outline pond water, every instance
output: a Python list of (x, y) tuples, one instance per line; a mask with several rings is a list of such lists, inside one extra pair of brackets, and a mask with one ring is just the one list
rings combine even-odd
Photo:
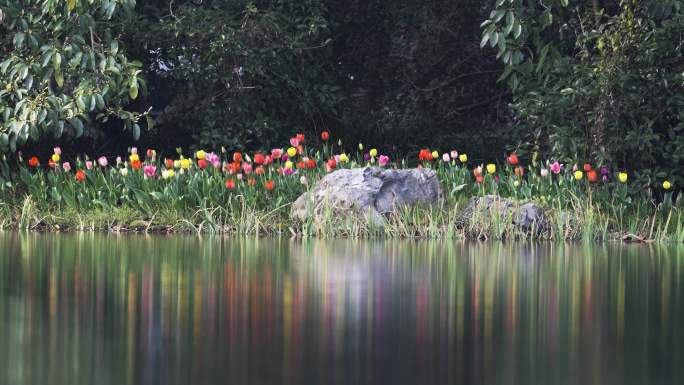
[(0, 384), (464, 384), (672, 384), (684, 382), (684, 246), (672, 246), (437, 242), (200, 238), (180, 236), (49, 235), (0, 233)]

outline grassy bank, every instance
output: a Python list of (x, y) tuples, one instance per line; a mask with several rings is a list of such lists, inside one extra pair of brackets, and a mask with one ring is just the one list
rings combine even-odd
[[(358, 217), (334, 215), (332, 210), (321, 218), (296, 221), (289, 217), (292, 202), (322, 177), (336, 169), (373, 165), (401, 168), (417, 162), (410, 159), (394, 161), (374, 150), (355, 150), (353, 154), (326, 142), (314, 149), (305, 148), (303, 138), (294, 137), (289, 148), (249, 154), (223, 152), (216, 154), (200, 151), (190, 156), (162, 156), (151, 150), (139, 154), (134, 148), (124, 159), (102, 157), (92, 160), (63, 155), (58, 148), (46, 162), (34, 157), (10, 159), (1, 164), (0, 226), (5, 229), (46, 230), (180, 232), (211, 234), (309, 236), (324, 237), (372, 237), (497, 239), (612, 240), (624, 238), (676, 242), (684, 242), (684, 208), (676, 187), (664, 179), (651, 187), (632, 182), (628, 171), (582, 164), (576, 167), (550, 162), (539, 162), (523, 166), (516, 156), (511, 156), (499, 163), (471, 164), (466, 154), (421, 151), (417, 165), (435, 169), (446, 193), (437, 205), (406, 208), (387, 217), (387, 225), (381, 228), (371, 227)], [(511, 224), (511, 220), (489, 212), (480, 212), (464, 224), (460, 219), (460, 213), (472, 197), (494, 194), (522, 201), (535, 201), (543, 207), (550, 224), (548, 231), (524, 233)]]

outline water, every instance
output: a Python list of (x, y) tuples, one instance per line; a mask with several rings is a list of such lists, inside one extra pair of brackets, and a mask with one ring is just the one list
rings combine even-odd
[(426, 242), (310, 241), (92, 235), (49, 235), (0, 233), (0, 384), (383, 384), (676, 384), (684, 382), (684, 247), (607, 245)]

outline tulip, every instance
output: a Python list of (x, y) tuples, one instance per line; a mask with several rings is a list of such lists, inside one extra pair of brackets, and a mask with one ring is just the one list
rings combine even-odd
[(457, 159), (459, 154), (458, 153), (456, 150), (452, 150), (450, 154), (450, 157), (453, 159)]
[(561, 165), (556, 161), (550, 165), (550, 169), (552, 173), (557, 174), (559, 174), (561, 170)]
[(548, 175), (548, 171), (549, 173), (548, 169), (544, 168), (543, 167), (540, 171), (540, 175), (543, 177), (547, 177)]
[(84, 171), (82, 170), (78, 170), (75, 175), (76, 180), (79, 182), (84, 182), (86, 178), (86, 175)]
[(293, 162), (288, 160), (288, 161), (285, 162), (285, 169), (293, 169), (294, 165), (293, 166)]
[(516, 187), (519, 187), (520, 185), (520, 181), (516, 179), (513, 184), (515, 188)]
[(180, 167), (183, 169), (189, 169), (190, 165), (190, 163), (189, 159), (185, 158), (181, 159), (180, 158), (179, 164), (180, 162)]
[(264, 155), (260, 153), (256, 153), (254, 156), (254, 162), (258, 165), (264, 165), (266, 160), (265, 159)]
[(271, 152), (271, 156), (273, 159), (277, 159), (281, 158), (282, 154), (283, 154), (283, 150), (281, 149), (272, 149)]
[(60, 154), (54, 153), (51, 158), (54, 163), (55, 161), (55, 163), (60, 161), (61, 157), (60, 158)]
[(343, 153), (339, 155), (339, 162), (344, 163), (348, 163), (349, 161), (348, 155), (345, 153)]
[(138, 157), (137, 153), (132, 153), (129, 157), (130, 162), (134, 162), (139, 161), (139, 155)]
[(34, 156), (30, 158), (28, 162), (29, 166), (33, 168), (37, 167), (39, 165), (39, 161), (37, 157), (35, 156)]
[(377, 149), (373, 148), (374, 149), (371, 149), (369, 153), (372, 158), (376, 158), (378, 154), (378, 153)]
[(195, 155), (198, 160), (204, 160), (206, 156), (206, 152), (202, 150), (198, 150)]
[(598, 175), (596, 171), (592, 169), (592, 170), (587, 171), (587, 178), (589, 182), (594, 183), (598, 181)]
[(496, 165), (492, 163), (488, 164), (487, 164), (486, 168), (488, 173), (490, 174), (494, 174), (496, 171)]
[(586, 172), (590, 172), (588, 171), (592, 170), (592, 166), (589, 163), (585, 163), (583, 166), (583, 170)]
[(119, 165), (123, 162), (121, 157), (119, 156), (117, 156), (115, 160), (116, 162), (117, 167)]
[(242, 154), (239, 152), (234, 152), (233, 157), (233, 161), (236, 162), (241, 162), (243, 157), (242, 158)]
[(232, 179), (227, 179), (225, 183), (226, 188), (230, 190), (233, 190), (235, 187), (235, 181)]
[(672, 185), (668, 180), (665, 180), (662, 184), (663, 189), (667, 190), (671, 189)]
[(364, 147), (362, 143), (359, 143), (358, 146), (359, 151), (363, 151)]
[(288, 147), (287, 153), (288, 157), (292, 158), (296, 156), (297, 154), (297, 149), (294, 147), (290, 147), (289, 149)]
[(583, 172), (580, 170), (576, 170), (574, 173), (574, 178), (577, 180), (581, 180), (583, 177)]
[(448, 162), (452, 159), (450, 159), (450, 155), (448, 153), (444, 153), (443, 155), (442, 153), (442, 158), (443, 162), (449, 163)]
[(147, 149), (146, 153), (148, 158), (154, 159), (156, 156), (156, 151), (153, 149)]
[(198, 167), (202, 170), (206, 168), (208, 165), (206, 159), (199, 159), (197, 162)]
[(518, 164), (519, 162), (519, 160), (516, 154), (514, 153), (510, 155), (509, 155), (508, 159), (507, 159), (509, 163), (510, 164), (514, 166)]
[(308, 182), (306, 176), (302, 175), (300, 178), (300, 183), (303, 185), (308, 185)]
[(128, 175), (128, 169), (124, 167), (120, 169), (120, 174), (125, 177), (126, 176)]
[(249, 178), (247, 181), (248, 186), (255, 186), (256, 184), (256, 179), (252, 178)]
[(102, 167), (106, 167), (108, 164), (107, 158), (104, 156), (102, 156), (98, 158), (98, 164)]
[(626, 183), (628, 179), (628, 174), (625, 172), (620, 172), (618, 175), (618, 180), (622, 183)]
[(156, 173), (156, 166), (152, 165), (146, 165), (143, 170), (146, 177), (154, 177)]
[(242, 164), (242, 168), (245, 174), (249, 174), (252, 172), (253, 168), (251, 164), (246, 162)]
[(290, 143), (292, 147), (297, 147), (299, 145), (299, 141), (298, 138), (294, 137), (293, 137), (291, 138), (290, 139)]
[(432, 157), (432, 159), (436, 159), (439, 158), (439, 152), (437, 151), (432, 151), (431, 155)]
[(136, 160), (131, 162), (131, 167), (135, 170), (139, 170), (142, 166), (140, 160)]
[(93, 162), (91, 161), (86, 161), (85, 164), (85, 166), (87, 170), (91, 170), (93, 167)]
[(524, 175), (524, 167), (522, 166), (518, 166), (514, 168), (514, 175), (521, 177)]
[(265, 172), (265, 170), (263, 166), (257, 166), (255, 169), (255, 174), (258, 175), (263, 175)]
[(59, 147), (55, 147), (53, 150), (54, 154), (61, 155), (61, 148)]
[(329, 139), (329, 132), (327, 131), (323, 131), (321, 134), (321, 139), (324, 141), (328, 141)]
[(468, 161), (468, 157), (467, 154), (464, 153), (459, 156), (459, 161), (462, 163), (466, 163)]
[(389, 157), (384, 155), (380, 155), (378, 163), (379, 163), (379, 165), (384, 167), (385, 166), (389, 163)]
[(62, 165), (63, 170), (66, 172), (72, 171), (71, 170), (71, 166), (69, 162), (64, 162)]
[(133, 154), (137, 154), (138, 152), (137, 147), (132, 147), (130, 151), (132, 155)]
[(175, 174), (174, 170), (172, 169), (164, 169), (161, 174), (163, 179), (168, 179), (174, 176)]
[(273, 180), (269, 180), (265, 182), (265, 189), (269, 191), (273, 190), (275, 187), (275, 182)]
[(433, 158), (432, 154), (429, 149), (421, 149), (419, 152), (419, 153), (418, 157), (420, 161), (431, 161)]

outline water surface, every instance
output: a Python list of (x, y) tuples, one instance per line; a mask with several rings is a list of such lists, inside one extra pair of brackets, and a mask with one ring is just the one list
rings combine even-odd
[(684, 384), (684, 246), (674, 246), (367, 241), (341, 241), (198, 238), (178, 236), (48, 235), (0, 233), (0, 384), (450, 384)]

